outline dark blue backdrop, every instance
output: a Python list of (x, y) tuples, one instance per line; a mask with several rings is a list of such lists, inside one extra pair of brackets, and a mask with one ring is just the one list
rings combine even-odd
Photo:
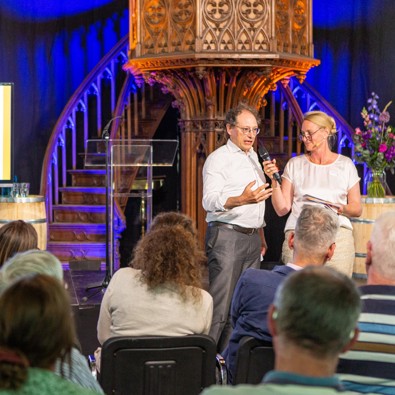
[[(0, 81), (15, 83), (15, 147), (16, 173), (20, 179), (31, 182), (33, 193), (38, 192), (43, 155), (52, 129), (65, 104), (86, 75), (120, 38), (128, 33), (128, 0), (60, 0), (56, 1), (40, 0), (1, 0), (0, 5)], [(338, 0), (324, 1), (314, 0), (313, 7), (315, 57), (321, 60), (321, 65), (308, 73), (308, 81), (354, 126), (360, 126), (359, 113), (371, 91), (377, 92), (383, 105), (388, 101), (395, 98), (395, 82), (392, 76), (395, 68), (395, 55), (393, 38), (395, 34), (395, 8), (392, 0)], [(395, 108), (390, 108), (390, 113), (395, 114)]]

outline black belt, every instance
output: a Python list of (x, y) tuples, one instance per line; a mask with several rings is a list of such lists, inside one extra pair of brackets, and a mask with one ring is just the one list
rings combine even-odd
[(258, 228), (248, 228), (242, 227), (238, 225), (230, 224), (222, 222), (216, 221), (211, 221), (213, 222), (209, 222), (208, 225), (210, 227), (220, 226), (235, 230), (236, 231), (244, 234), (251, 235), (257, 232), (258, 232)]

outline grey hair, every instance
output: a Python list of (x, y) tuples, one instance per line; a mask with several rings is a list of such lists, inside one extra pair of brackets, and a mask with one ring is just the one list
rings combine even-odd
[(331, 210), (325, 207), (310, 205), (304, 205), (296, 223), (295, 229), (294, 248), (297, 250), (316, 258), (320, 258), (327, 254), (329, 246), (335, 242), (337, 233), (339, 228), (339, 223), (337, 215)]
[(15, 255), (4, 264), (0, 271), (0, 290), (18, 278), (33, 274), (45, 274), (56, 278), (61, 281), (63, 281), (63, 270), (61, 262), (54, 255), (47, 251), (35, 250), (30, 250)]
[(395, 281), (395, 211), (382, 213), (375, 221), (370, 239), (372, 246), (372, 265), (377, 272), (383, 276)]
[(323, 266), (310, 266), (302, 270), (294, 272), (287, 277), (277, 290), (274, 301), (274, 305), (278, 311), (276, 320), (278, 334), (283, 334), (286, 340), (308, 351), (315, 356), (324, 357), (332, 357), (338, 355), (347, 344), (354, 333), (360, 313), (361, 306), (360, 295), (357, 288), (351, 279), (339, 272)]
[(231, 109), (226, 113), (225, 120), (225, 125), (227, 124), (234, 125), (236, 124), (237, 118), (242, 112), (247, 111), (251, 113), (255, 116), (256, 119), (258, 124), (262, 121), (261, 120), (258, 114), (258, 111), (253, 107), (243, 102), (240, 102), (237, 106)]

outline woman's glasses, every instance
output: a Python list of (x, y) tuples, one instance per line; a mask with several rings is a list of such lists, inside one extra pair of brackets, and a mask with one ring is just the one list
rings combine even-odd
[(312, 140), (312, 136), (324, 127), (320, 127), (316, 131), (309, 133), (311, 132), (304, 132), (302, 131), (298, 136), (300, 141), (301, 141), (305, 138), (306, 140), (310, 141)]

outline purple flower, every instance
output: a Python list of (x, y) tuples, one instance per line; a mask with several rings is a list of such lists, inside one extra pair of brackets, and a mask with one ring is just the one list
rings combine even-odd
[(390, 114), (387, 112), (389, 111), (385, 111), (381, 113), (379, 117), (379, 121), (383, 123), (388, 123), (390, 120)]
[(380, 144), (379, 148), (379, 152), (386, 152), (388, 148), (386, 144)]

